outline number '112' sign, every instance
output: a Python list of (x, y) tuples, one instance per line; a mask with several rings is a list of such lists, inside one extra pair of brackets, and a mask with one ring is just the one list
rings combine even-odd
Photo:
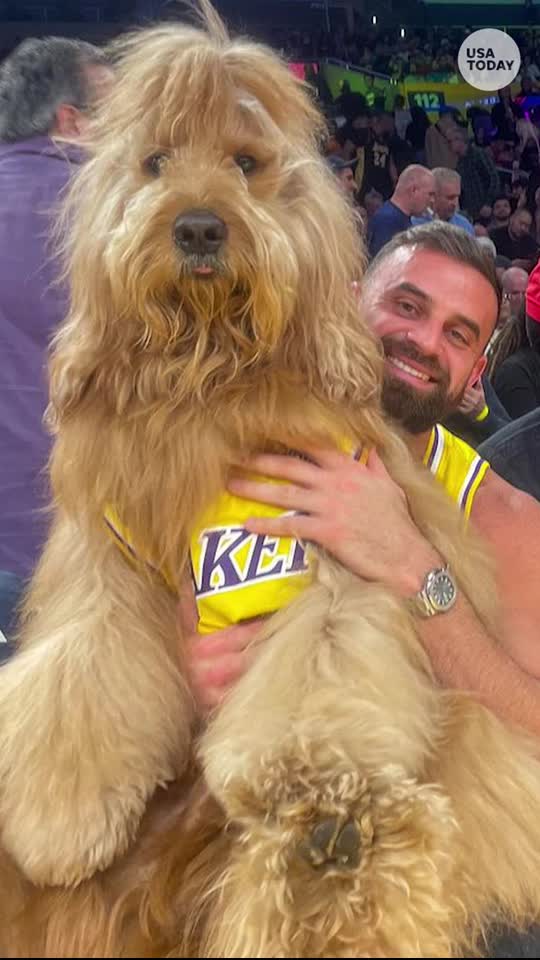
[(440, 111), (445, 105), (445, 100), (444, 93), (439, 91), (417, 91), (408, 93), (409, 106), (415, 106), (420, 107), (428, 111)]

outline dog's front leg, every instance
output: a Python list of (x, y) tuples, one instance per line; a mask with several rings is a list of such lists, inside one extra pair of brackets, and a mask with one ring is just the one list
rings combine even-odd
[(164, 587), (132, 568), (114, 545), (105, 539), (97, 551), (71, 520), (59, 518), (46, 546), (29, 594), (19, 651), (0, 672), (0, 824), (3, 844), (33, 881), (39, 884), (75, 884), (107, 865), (130, 844), (148, 799), (157, 785), (177, 776), (185, 764), (190, 742), (192, 707), (180, 660), (175, 600)]

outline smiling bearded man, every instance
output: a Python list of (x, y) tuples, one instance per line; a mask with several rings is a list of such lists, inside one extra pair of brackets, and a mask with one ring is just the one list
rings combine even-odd
[[(420, 624), (420, 637), (441, 686), (469, 691), (506, 720), (524, 727), (540, 738), (540, 656), (537, 608), (540, 556), (540, 505), (507, 483), (470, 447), (441, 426), (440, 420), (457, 407), (464, 390), (481, 376), (485, 366), (485, 349), (496, 323), (501, 296), (493, 266), (467, 233), (448, 224), (430, 223), (395, 236), (372, 262), (361, 286), (364, 317), (381, 340), (386, 357), (383, 394), (386, 411), (405, 431), (408, 447), (442, 483), (451, 498), (490, 545), (496, 568), (504, 632), (497, 641), (483, 626), (462, 597), (443, 615), (431, 616)], [(256, 472), (285, 482), (281, 485), (234, 477), (228, 486), (232, 493), (260, 502), (288, 506), (288, 515), (250, 519), (245, 526), (254, 533), (302, 538), (322, 546), (359, 577), (379, 577), (388, 531), (392, 531), (395, 560), (384, 572), (387, 582), (397, 583), (404, 574), (399, 547), (405, 535), (402, 516), (404, 494), (373, 455), (361, 470), (344, 454), (310, 450), (313, 463), (299, 463), (294, 457), (258, 456), (248, 464)], [(213, 708), (253, 662), (260, 625), (250, 622), (204, 637), (193, 636), (191, 668), (200, 703)], [(490, 947), (489, 957), (535, 956), (540, 934), (537, 930), (523, 935), (510, 931)], [(415, 560), (426, 534), (418, 527), (417, 543), (408, 558), (407, 576), (422, 576)]]

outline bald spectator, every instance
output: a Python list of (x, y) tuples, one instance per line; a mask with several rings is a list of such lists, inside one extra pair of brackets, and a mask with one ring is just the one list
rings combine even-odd
[(396, 234), (410, 227), (412, 222), (412, 216), (418, 216), (425, 212), (427, 208), (433, 204), (434, 196), (434, 180), (432, 172), (423, 166), (414, 164), (409, 166), (403, 171), (398, 180), (392, 197), (384, 203), (371, 220), (368, 229), (368, 247), (370, 256), (374, 257), (383, 246)]
[(460, 127), (455, 126), (449, 133), (449, 141), (453, 151), (457, 158), (456, 169), (461, 176), (462, 186), (461, 200), (463, 209), (473, 222), (479, 217), (480, 212), (484, 205), (493, 203), (494, 199), (500, 195), (500, 186), (498, 172), (492, 159), (486, 151), (469, 142), (467, 131)]
[(528, 273), (522, 268), (512, 266), (504, 272), (502, 279), (503, 303), (508, 303), (509, 313), (509, 318), (516, 318), (521, 312), (529, 279)]
[(538, 256), (538, 246), (531, 233), (532, 217), (528, 209), (518, 209), (512, 215), (507, 225), (490, 231), (490, 236), (496, 246), (497, 254), (508, 257), (514, 267), (520, 267), (529, 272), (535, 264)]
[(447, 222), (466, 230), (469, 234), (474, 235), (475, 231), (471, 222), (458, 211), (461, 189), (461, 178), (457, 171), (442, 167), (438, 167), (432, 170), (435, 190), (432, 213), (412, 218), (413, 225), (436, 219)]

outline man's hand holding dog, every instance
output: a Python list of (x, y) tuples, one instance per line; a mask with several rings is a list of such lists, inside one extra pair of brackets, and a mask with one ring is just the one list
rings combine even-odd
[[(365, 466), (338, 452), (309, 450), (310, 462), (288, 456), (260, 455), (245, 465), (246, 469), (263, 477), (285, 481), (281, 484), (253, 480), (239, 474), (230, 480), (229, 490), (238, 496), (278, 506), (295, 513), (275, 518), (251, 518), (245, 526), (253, 533), (271, 536), (288, 536), (313, 542), (325, 549), (353, 573), (365, 579), (384, 583), (403, 596), (410, 596), (420, 588), (427, 570), (441, 562), (432, 547), (423, 538), (410, 517), (405, 494), (389, 475), (377, 454), (372, 452)], [(230, 627), (210, 636), (202, 637), (193, 632), (190, 651), (190, 661), (193, 687), (201, 708), (206, 709), (216, 706), (228, 690), (246, 671), (254, 654), (250, 648), (260, 626), (256, 622)], [(187, 616), (184, 611), (183, 619), (186, 626)]]
[(372, 450), (365, 466), (338, 451), (306, 450), (310, 462), (289, 456), (261, 455), (252, 459), (247, 465), (250, 471), (265, 477), (286, 481), (279, 484), (234, 476), (229, 483), (229, 490), (238, 496), (281, 507), (293, 513), (274, 518), (254, 517), (245, 524), (250, 532), (272, 536), (288, 536), (316, 543), (330, 553), (345, 567), (362, 579), (381, 582), (406, 598), (420, 589), (427, 570), (440, 560), (431, 546), (421, 535), (410, 516), (405, 494), (389, 475), (380, 457)]

